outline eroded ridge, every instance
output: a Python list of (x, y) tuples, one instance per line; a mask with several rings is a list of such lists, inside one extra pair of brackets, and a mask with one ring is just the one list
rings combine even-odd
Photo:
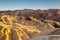
[[(0, 23), (0, 27), (2, 27), (1, 33), (2, 35), (1, 34), (0, 38), (4, 38), (2, 37), (5, 36), (5, 39), (3, 40), (12, 40), (11, 36), (10, 38), (11, 33), (11, 29), (15, 30), (17, 34), (18, 38), (17, 40), (23, 40), (23, 38), (26, 39), (30, 38), (30, 37), (26, 32), (32, 33), (37, 32), (35, 33), (40, 33), (41, 31), (31, 26), (21, 24), (17, 22), (18, 20), (17, 21), (17, 16), (8, 15), (4, 15), (2, 16), (1, 17), (2, 22), (1, 20)], [(24, 32), (24, 30), (25, 30), (25, 31)]]

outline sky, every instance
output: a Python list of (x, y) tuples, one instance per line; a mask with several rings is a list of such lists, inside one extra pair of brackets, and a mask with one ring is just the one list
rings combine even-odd
[(23, 9), (51, 9), (49, 8), (56, 9), (60, 9), (60, 0), (0, 0), (0, 10), (10, 10)]

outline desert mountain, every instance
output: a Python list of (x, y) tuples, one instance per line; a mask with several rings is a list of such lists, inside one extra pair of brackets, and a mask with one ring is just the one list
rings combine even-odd
[[(60, 19), (59, 18), (60, 18), (60, 10), (59, 9), (48, 9), (48, 10), (40, 10), (39, 8), (38, 10), (32, 10), (32, 9), (24, 9), (24, 10), (14, 10), (14, 11), (8, 10), (8, 11), (0, 11), (0, 40), (26, 40), (38, 34), (40, 34), (43, 35), (42, 33), (44, 33), (44, 31), (47, 31), (47, 30), (53, 30), (60, 27)], [(44, 35), (45, 35), (45, 34)]]

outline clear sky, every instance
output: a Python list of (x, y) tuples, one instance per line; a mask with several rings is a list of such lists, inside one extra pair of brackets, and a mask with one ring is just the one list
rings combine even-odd
[(60, 0), (0, 0), (0, 10), (9, 10), (22, 9), (46, 9), (53, 8), (58, 9), (56, 8), (60, 9)]

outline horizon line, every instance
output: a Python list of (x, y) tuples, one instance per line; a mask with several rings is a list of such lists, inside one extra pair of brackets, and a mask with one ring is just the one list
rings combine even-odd
[(0, 11), (5, 11), (12, 10), (10, 11), (19, 10), (23, 10), (27, 9), (28, 11), (28, 9), (35, 10), (43, 10), (54, 9), (60, 9), (60, 8), (53, 8), (43, 9), (39, 8), (35, 9), (29, 8), (24, 8), (22, 9), (1, 9)]

